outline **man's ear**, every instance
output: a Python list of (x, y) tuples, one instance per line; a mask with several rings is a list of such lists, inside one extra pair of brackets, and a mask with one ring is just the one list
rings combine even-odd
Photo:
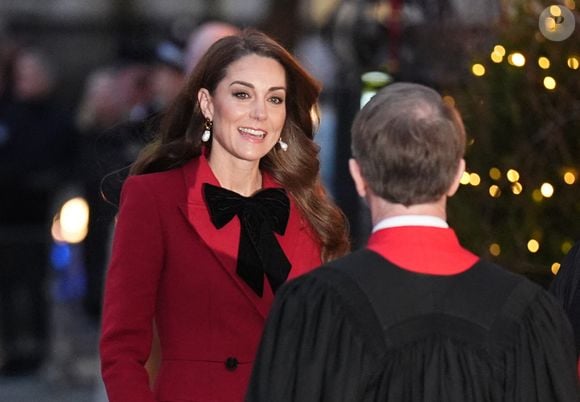
[(367, 184), (364, 178), (361, 173), (360, 165), (358, 163), (355, 159), (351, 158), (349, 161), (349, 170), (355, 184), (356, 191), (360, 197), (366, 197), (367, 193)]
[(198, 92), (197, 96), (199, 105), (200, 105), (200, 109), (205, 118), (213, 120), (213, 105), (211, 95), (207, 89), (201, 88)]
[(463, 173), (464, 173), (466, 164), (464, 159), (461, 159), (458, 165), (457, 171), (454, 179), (446, 195), (449, 197), (453, 196), (456, 192), (458, 190)]

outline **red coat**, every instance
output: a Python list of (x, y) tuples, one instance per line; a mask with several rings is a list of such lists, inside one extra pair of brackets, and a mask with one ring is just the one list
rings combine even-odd
[[(218, 231), (212, 224), (202, 196), (201, 187), (204, 182), (219, 185), (205, 158), (200, 157), (179, 168), (164, 172), (129, 177), (124, 186), (106, 283), (100, 350), (103, 376), (110, 402), (195, 401), (242, 401), (266, 317), (274, 297), (265, 281), (264, 297), (259, 298), (235, 272), (240, 228), (237, 217)], [(275, 235), (292, 265), (290, 279), (320, 265), (320, 246), (291, 199), (290, 219), (284, 236)], [(152, 325), (155, 320), (159, 332), (162, 360), (154, 392), (150, 391), (145, 364), (150, 352), (152, 340)], [(264, 174), (264, 187), (277, 187), (276, 183)]]

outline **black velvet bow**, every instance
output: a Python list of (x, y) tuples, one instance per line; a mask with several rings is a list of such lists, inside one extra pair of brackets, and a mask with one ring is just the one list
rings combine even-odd
[(272, 188), (260, 190), (251, 197), (245, 197), (229, 190), (204, 183), (203, 188), (206, 203), (210, 213), (211, 220), (215, 227), (219, 229), (226, 225), (236, 214), (240, 220), (241, 229), (237, 265), (237, 273), (254, 291), (261, 298), (263, 294), (263, 278), (265, 274), (274, 292), (286, 281), (291, 265), (275, 237), (274, 232), (284, 235), (288, 221), (290, 203), (285, 191), (279, 188)]

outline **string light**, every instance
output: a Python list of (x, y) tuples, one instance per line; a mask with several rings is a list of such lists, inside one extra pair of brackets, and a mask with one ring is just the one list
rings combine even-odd
[(567, 64), (570, 69), (576, 70), (580, 68), (580, 61), (578, 57), (574, 56), (570, 56), (567, 60)]
[(576, 179), (574, 172), (570, 171), (566, 171), (563, 176), (563, 179), (566, 184), (571, 185), (575, 183)]
[(455, 100), (452, 96), (448, 95), (446, 95), (442, 97), (443, 102), (448, 105), (454, 107), (456, 104)]
[(491, 60), (495, 63), (501, 63), (503, 60), (503, 56), (495, 51), (490, 54), (490, 56)]
[(495, 180), (499, 180), (501, 177), (501, 172), (498, 168), (494, 167), (492, 167), (489, 171), (489, 175), (491, 179)]
[(474, 63), (471, 70), (474, 75), (479, 77), (484, 76), (486, 71), (484, 66), (483, 65), (479, 63)]
[(525, 65), (526, 61), (525, 57), (522, 53), (518, 52), (513, 52), (515, 53), (511, 53), (508, 57), (508, 63), (516, 67), (522, 67)]
[(564, 255), (568, 253), (573, 246), (573, 243), (570, 241), (564, 241), (561, 246), (561, 250)]
[(552, 271), (553, 275), (557, 275), (559, 271), (561, 266), (560, 263), (556, 262), (554, 262), (551, 266), (551, 273)]
[(506, 174), (508, 181), (509, 181), (513, 183), (517, 182), (520, 178), (520, 175), (518, 171), (514, 169), (509, 169)]
[(473, 186), (477, 186), (481, 183), (481, 179), (479, 175), (476, 173), (471, 173), (469, 176), (469, 183)]
[(491, 255), (496, 257), (500, 255), (501, 253), (501, 249), (500, 245), (496, 243), (492, 243), (489, 247), (489, 252)]
[(462, 177), (461, 175), (460, 183), (464, 185), (466, 185), (470, 183), (470, 174), (467, 172), (463, 172)]
[(546, 76), (543, 81), (543, 84), (545, 88), (549, 90), (553, 90), (555, 89), (557, 85), (556, 81), (553, 77), (549, 76)]
[(494, 184), (489, 187), (489, 193), (491, 197), (495, 198), (499, 198), (501, 195), (501, 190), (498, 186)]
[(501, 45), (497, 44), (499, 45), (495, 45), (494, 48), (493, 52), (498, 54), (502, 57), (504, 57), (506, 53), (505, 47)]
[(540, 191), (543, 197), (548, 198), (552, 197), (554, 193), (554, 187), (549, 183), (546, 182), (542, 184), (540, 188)]
[(550, 60), (546, 57), (543, 56), (538, 58), (538, 64), (540, 68), (545, 69), (549, 69), (550, 67)]
[(530, 253), (536, 253), (538, 252), (540, 247), (540, 243), (535, 239), (530, 239), (527, 244), (527, 247)]
[(522, 193), (523, 189), (523, 187), (521, 183), (519, 182), (514, 182), (511, 187), (513, 194), (518, 195)]

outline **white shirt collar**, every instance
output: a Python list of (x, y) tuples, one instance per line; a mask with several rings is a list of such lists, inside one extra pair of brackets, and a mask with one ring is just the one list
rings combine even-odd
[(443, 228), (447, 228), (449, 227), (446, 221), (441, 218), (435, 216), (419, 215), (402, 215), (400, 216), (389, 217), (380, 221), (374, 226), (372, 231), (373, 233), (379, 230), (389, 228), (405, 226), (423, 226)]

